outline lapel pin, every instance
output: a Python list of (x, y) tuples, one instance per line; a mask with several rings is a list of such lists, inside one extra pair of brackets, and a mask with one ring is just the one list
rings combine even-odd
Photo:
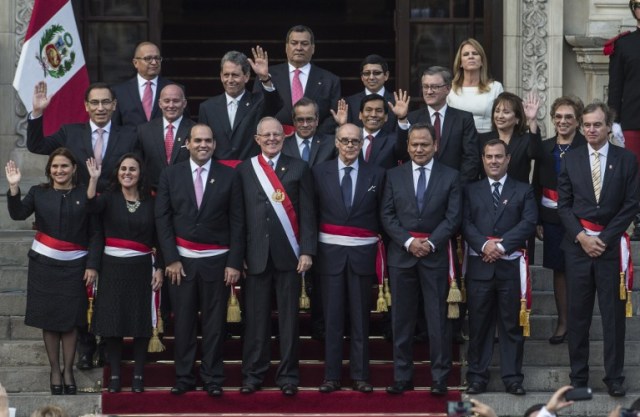
[(248, 102), (246, 102), (245, 105), (247, 107), (251, 104)]
[(209, 182), (211, 184), (213, 184), (215, 181), (216, 180), (212, 178)]
[(76, 201), (76, 205), (79, 205), (80, 204), (79, 201)]
[(322, 81), (320, 81), (319, 80), (318, 85), (322, 85)]
[(281, 171), (285, 171), (285, 167), (281, 167)]
[(509, 200), (505, 199), (502, 204), (505, 205), (509, 202), (507, 201)]
[(612, 165), (609, 165), (609, 168), (610, 170), (614, 168), (613, 167)]
[(180, 142), (181, 140), (181, 139), (179, 136), (177, 139), (177, 142)]
[(373, 184), (372, 187), (371, 185), (367, 191), (374, 191), (375, 193), (376, 188), (375, 184), (374, 186)]

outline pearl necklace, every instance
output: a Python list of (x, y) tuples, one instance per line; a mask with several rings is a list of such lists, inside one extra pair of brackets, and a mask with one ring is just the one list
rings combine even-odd
[(132, 203), (127, 200), (125, 200), (127, 208), (130, 213), (134, 213), (140, 206), (141, 202), (138, 200)]

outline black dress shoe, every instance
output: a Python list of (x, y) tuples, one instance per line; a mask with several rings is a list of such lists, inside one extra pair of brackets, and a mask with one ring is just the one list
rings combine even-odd
[(466, 391), (467, 394), (474, 395), (481, 394), (485, 392), (486, 390), (486, 385), (480, 382), (471, 382), (468, 387)]
[(174, 395), (182, 395), (189, 391), (193, 391), (195, 388), (195, 386), (181, 384), (177, 384), (177, 385), (171, 388), (170, 393)]
[(52, 373), (50, 373), (50, 387), (51, 395), (62, 395), (63, 393), (63, 385), (61, 384), (55, 384), (51, 383), (52, 375)]
[(567, 336), (567, 332), (563, 333), (565, 334), (559, 335), (555, 335), (549, 338), (549, 340), (548, 340), (551, 345), (555, 345), (562, 344), (565, 340)]
[(92, 356), (85, 354), (84, 354), (80, 356), (76, 366), (80, 370), (89, 370), (93, 369)]
[(608, 385), (608, 394), (613, 397), (623, 397), (626, 395), (626, 391), (623, 387), (621, 383), (615, 382)]
[(245, 383), (240, 389), (240, 393), (243, 394), (251, 394), (259, 390), (260, 390), (260, 385), (248, 383)]
[(321, 386), (319, 388), (319, 392), (324, 393), (330, 393), (341, 389), (341, 386), (340, 381), (332, 380), (325, 380)]
[(286, 384), (281, 387), (281, 390), (284, 396), (292, 396), (296, 395), (298, 391), (298, 387), (296, 385), (292, 384)]
[(445, 383), (434, 383), (431, 387), (431, 395), (438, 396), (444, 396), (448, 393), (448, 389)]
[(217, 384), (213, 383), (209, 383), (204, 385), (204, 389), (210, 397), (219, 397), (223, 395), (223, 390), (221, 386)]
[(120, 377), (118, 376), (111, 376), (110, 379), (108, 387), (108, 392), (111, 393), (117, 393), (121, 392), (121, 384)]
[(521, 383), (517, 382), (513, 382), (508, 386), (506, 387), (505, 391), (510, 394), (520, 396), (525, 395), (526, 393)]
[(132, 384), (131, 391), (135, 393), (140, 393), (144, 392), (144, 381), (142, 376), (138, 375), (134, 375), (132, 382)]
[(63, 389), (64, 394), (67, 395), (76, 395), (77, 391), (77, 387), (75, 384), (71, 384), (69, 385), (64, 384)]
[(414, 389), (414, 384), (410, 381), (394, 381), (393, 385), (386, 388), (387, 393), (395, 395), (404, 393), (405, 391), (409, 391)]
[(372, 385), (366, 381), (362, 380), (357, 380), (353, 382), (353, 386), (352, 387), (354, 391), (357, 391), (363, 393), (370, 393), (374, 390), (373, 389)]

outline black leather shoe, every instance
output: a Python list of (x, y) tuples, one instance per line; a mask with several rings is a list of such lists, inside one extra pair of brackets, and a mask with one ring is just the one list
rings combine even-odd
[(414, 389), (414, 384), (410, 381), (394, 381), (393, 385), (386, 388), (387, 393), (395, 395), (404, 393), (405, 391), (409, 391)]
[(505, 391), (510, 394), (520, 396), (525, 395), (526, 393), (521, 383), (517, 382), (513, 382), (508, 386), (506, 387)]
[(74, 384), (66, 385), (66, 383), (63, 387), (63, 391), (65, 395), (76, 395), (77, 391), (77, 386)]
[(292, 384), (286, 384), (281, 387), (281, 390), (284, 396), (292, 396), (296, 395), (298, 391), (298, 387), (296, 385)]
[(623, 397), (627, 394), (621, 383), (615, 382), (608, 385), (608, 394), (613, 397)]
[(209, 383), (204, 385), (204, 389), (210, 397), (219, 397), (223, 395), (223, 390), (221, 386), (217, 384), (213, 383)]
[(108, 392), (111, 393), (117, 393), (121, 392), (121, 384), (120, 377), (118, 376), (111, 376), (110, 379), (108, 387)]
[(84, 354), (80, 356), (76, 366), (80, 370), (91, 370), (93, 367), (92, 359), (92, 355), (90, 355)]
[(330, 393), (341, 389), (341, 385), (339, 381), (333, 380), (325, 380), (321, 386), (319, 388), (319, 392), (324, 393)]
[(195, 388), (195, 386), (190, 385), (178, 384), (177, 385), (171, 388), (170, 393), (174, 395), (182, 395), (189, 391), (193, 391)]
[(444, 396), (448, 393), (448, 389), (445, 383), (434, 383), (431, 387), (431, 395), (438, 396)]
[(52, 377), (52, 373), (50, 373), (50, 389), (51, 395), (62, 395), (63, 393), (63, 385), (61, 384), (55, 384), (51, 383)]
[(132, 382), (132, 384), (131, 391), (135, 393), (143, 393), (144, 391), (144, 381), (142, 376), (138, 375), (134, 375)]
[(486, 390), (486, 385), (480, 382), (471, 382), (468, 387), (466, 391), (467, 394), (474, 395), (481, 394), (485, 392)]
[(567, 332), (563, 333), (565, 334), (559, 335), (555, 335), (549, 338), (549, 340), (548, 340), (551, 345), (555, 345), (562, 344), (565, 340), (567, 336)]
[(245, 383), (240, 389), (240, 393), (243, 394), (252, 394), (257, 391), (261, 389), (260, 385), (248, 383)]
[(353, 382), (353, 386), (352, 387), (354, 391), (357, 391), (363, 393), (370, 393), (374, 390), (373, 389), (372, 385), (366, 381), (362, 380), (357, 380)]

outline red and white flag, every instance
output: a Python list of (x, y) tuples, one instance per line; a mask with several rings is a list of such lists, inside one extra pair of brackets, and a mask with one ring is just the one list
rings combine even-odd
[(49, 135), (58, 130), (62, 124), (83, 122), (89, 120), (84, 105), (84, 93), (89, 84), (89, 78), (79, 35), (71, 2), (70, 0), (35, 0), (31, 17), (22, 49), (13, 84), (27, 110), (31, 112), (34, 87), (39, 81), (47, 82), (47, 94), (51, 97), (51, 101), (44, 114), (44, 134)]

